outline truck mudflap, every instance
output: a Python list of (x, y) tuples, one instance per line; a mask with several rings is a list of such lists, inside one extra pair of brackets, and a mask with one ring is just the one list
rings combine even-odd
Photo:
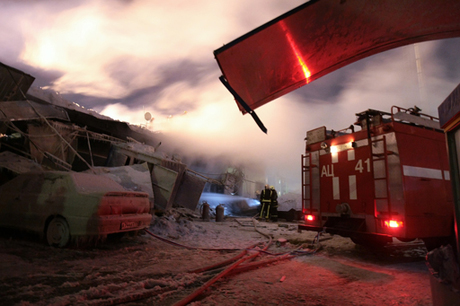
[(372, 233), (360, 231), (341, 228), (330, 227), (322, 226), (324, 227), (301, 224), (297, 226), (300, 233), (303, 229), (304, 230), (328, 233), (334, 235), (338, 235), (351, 238), (352, 241), (357, 244), (369, 246), (383, 246), (387, 244), (392, 242), (392, 237), (391, 235), (376, 233)]
[(314, 221), (311, 223), (307, 222), (299, 225), (299, 230), (319, 231), (323, 231), (332, 234), (336, 234), (347, 237), (352, 237), (358, 234), (367, 234), (368, 232), (366, 229), (365, 218), (355, 218), (334, 216), (330, 216), (322, 225), (318, 222)]
[(299, 224), (298, 227), (298, 231), (301, 232), (303, 230), (314, 231), (318, 232), (322, 232), (324, 229), (324, 227), (315, 226), (303, 224)]

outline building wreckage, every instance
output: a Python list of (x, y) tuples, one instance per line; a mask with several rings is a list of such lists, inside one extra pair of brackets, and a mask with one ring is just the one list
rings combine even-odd
[(95, 174), (108, 176), (128, 190), (148, 192), (156, 210), (167, 210), (173, 207), (185, 207), (192, 210), (196, 208), (205, 184), (209, 179), (190, 169), (181, 162), (157, 152), (159, 144), (158, 135), (150, 130), (115, 120), (79, 106), (63, 98), (59, 94), (31, 86), (36, 78), (17, 69), (0, 63), (0, 165), (1, 173), (0, 178), (2, 183), (19, 174), (39, 169), (82, 172), (91, 172)]

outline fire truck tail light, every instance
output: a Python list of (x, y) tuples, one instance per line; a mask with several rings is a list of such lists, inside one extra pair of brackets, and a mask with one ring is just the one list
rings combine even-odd
[(402, 221), (392, 220), (385, 220), (384, 223), (385, 227), (392, 228), (398, 228), (403, 227), (403, 223)]
[(305, 220), (310, 221), (314, 221), (315, 220), (315, 216), (313, 215), (306, 215), (305, 218)]

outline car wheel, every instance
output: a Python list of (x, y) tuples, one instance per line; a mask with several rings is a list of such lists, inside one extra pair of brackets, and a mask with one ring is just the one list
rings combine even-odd
[(70, 239), (70, 232), (69, 227), (65, 219), (61, 217), (54, 217), (48, 225), (46, 232), (47, 243), (51, 246), (61, 247), (65, 247), (68, 243)]

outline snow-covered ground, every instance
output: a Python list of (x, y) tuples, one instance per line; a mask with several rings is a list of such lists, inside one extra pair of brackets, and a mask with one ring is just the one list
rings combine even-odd
[[(424, 259), (426, 250), (420, 243), (393, 245), (382, 250), (368, 249), (354, 245), (349, 239), (335, 236), (324, 235), (320, 237), (320, 245), (309, 246), (315, 238), (315, 233), (307, 232), (297, 233), (297, 224), (285, 222), (256, 222), (249, 218), (226, 218), (224, 222), (203, 222), (196, 214), (178, 210), (154, 219), (150, 228), (151, 233), (178, 245), (161, 240), (144, 232), (136, 236), (126, 236), (118, 241), (107, 241), (96, 246), (84, 249), (73, 247), (65, 249), (50, 248), (32, 236), (4, 231), (0, 234), (0, 305), (177, 305), (223, 270), (223, 268), (200, 272), (192, 271), (232, 258), (248, 249), (245, 256), (257, 256), (251, 260), (247, 260), (238, 266), (243, 268), (216, 281), (195, 298), (184, 304), (193, 305), (432, 305), (428, 273)], [(276, 261), (250, 269), (252, 264), (266, 260)], [(269, 240), (273, 241), (266, 252), (259, 252)], [(296, 255), (291, 258), (281, 258), (281, 254), (290, 253)]]

